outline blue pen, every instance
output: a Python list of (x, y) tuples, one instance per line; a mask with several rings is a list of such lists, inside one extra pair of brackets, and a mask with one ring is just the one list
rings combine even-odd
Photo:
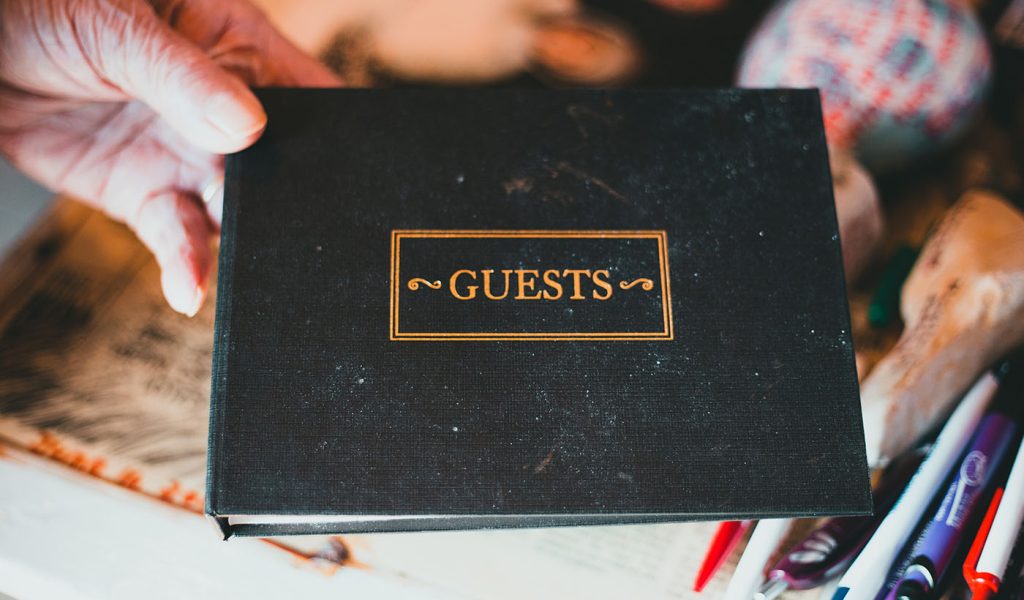
[(1014, 419), (997, 411), (984, 417), (973, 437), (938, 508), (911, 549), (908, 564), (902, 576), (886, 597), (887, 600), (924, 600), (936, 597), (937, 588), (966, 540), (965, 530), (975, 519), (979, 510), (984, 510), (984, 504), (979, 501), (984, 495), (994, 474), (1006, 456), (1017, 434), (1017, 425)]
[(997, 377), (991, 372), (984, 374), (959, 403), (942, 428), (927, 457), (878, 529), (841, 579), (832, 600), (874, 600), (880, 588), (884, 585), (887, 572), (913, 534), (918, 523), (925, 516), (938, 488), (945, 482), (950, 471), (954, 469), (982, 419), (989, 403), (999, 386)]

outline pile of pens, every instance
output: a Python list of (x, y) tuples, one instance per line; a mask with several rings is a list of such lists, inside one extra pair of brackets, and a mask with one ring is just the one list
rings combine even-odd
[(754, 528), (724, 596), (728, 600), (772, 600), (788, 589), (804, 590), (826, 585), (841, 576), (831, 600), (912, 600), (937, 599), (950, 592), (953, 598), (1012, 600), (1024, 599), (1024, 536), (1021, 531), (1024, 518), (1024, 445), (1021, 440), (1024, 421), (1024, 349), (1013, 358), (982, 376), (960, 402), (937, 435), (892, 462), (876, 480), (873, 516), (834, 518), (824, 521), (771, 565), (765, 566), (790, 528), (788, 519), (730, 522), (721, 524), (696, 579), (695, 589), (700, 592), (729, 556), (749, 527)]

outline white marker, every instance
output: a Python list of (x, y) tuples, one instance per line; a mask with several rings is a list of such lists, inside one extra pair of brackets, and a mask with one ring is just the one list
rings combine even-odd
[(957, 463), (963, 448), (970, 440), (999, 384), (999, 379), (990, 372), (986, 372), (960, 402), (935, 441), (931, 451), (875, 534), (842, 578), (832, 600), (873, 600), (882, 586), (894, 560), (913, 532), (950, 470)]
[(987, 573), (1002, 581), (1009, 557), (1024, 519), (1024, 443), (1022, 443), (1012, 468), (990, 530), (976, 567), (978, 573)]
[(733, 574), (723, 598), (750, 600), (763, 583), (763, 575), (766, 564), (789, 530), (792, 519), (769, 519), (758, 521)]

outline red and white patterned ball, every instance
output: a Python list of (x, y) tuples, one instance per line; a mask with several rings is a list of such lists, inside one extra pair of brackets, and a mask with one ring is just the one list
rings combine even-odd
[(965, 129), (984, 99), (991, 72), (991, 58), (982, 27), (971, 9), (961, 0), (783, 0), (772, 10), (750, 39), (739, 64), (738, 85), (745, 87), (820, 87), (827, 137), (833, 145), (852, 148), (869, 168), (880, 170), (896, 167), (926, 155), (950, 141)]

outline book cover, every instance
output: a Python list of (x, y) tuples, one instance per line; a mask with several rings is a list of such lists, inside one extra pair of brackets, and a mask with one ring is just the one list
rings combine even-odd
[[(181, 316), (167, 308), (160, 289), (160, 272), (151, 256), (129, 230), (95, 210), (68, 199), (59, 199), (0, 263), (0, 468), (23, 470), (35, 483), (60, 478), (124, 503), (129, 500), (106, 489), (113, 484), (134, 491), (128, 511), (162, 510), (154, 498), (192, 512), (202, 512), (214, 306), (209, 302), (195, 319)], [(692, 590), (692, 581), (716, 526), (712, 523), (667, 523), (656, 525), (420, 533), (403, 535), (294, 536), (266, 539), (280, 562), (303, 565), (305, 576), (332, 590), (352, 583), (345, 574), (350, 568), (382, 582), (400, 577), (412, 588), (469, 598), (562, 598), (576, 594), (602, 600), (630, 596), (680, 600), (700, 597)], [(734, 559), (703, 593), (724, 593)], [(13, 490), (8, 480), (0, 491)]]
[(818, 97), (815, 91), (351, 90), (262, 90), (271, 125), (256, 146), (228, 158), (217, 299), (206, 508), (228, 534), (249, 535), (594, 524), (867, 513), (871, 503), (837, 227)]

